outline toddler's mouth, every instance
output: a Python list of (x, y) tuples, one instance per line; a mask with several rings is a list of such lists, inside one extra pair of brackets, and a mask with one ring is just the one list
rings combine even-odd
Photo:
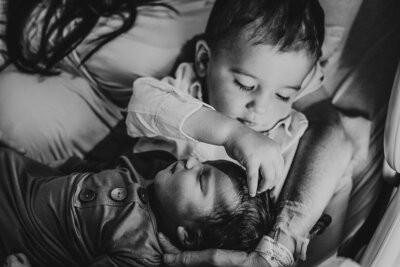
[(238, 121), (252, 129), (259, 132), (265, 132), (269, 130), (266, 126), (266, 125), (261, 124), (253, 122), (253, 121), (246, 120), (241, 118), (237, 118)]
[(257, 125), (256, 123), (243, 119), (239, 118), (237, 118), (238, 121), (245, 125), (249, 127), (253, 127)]

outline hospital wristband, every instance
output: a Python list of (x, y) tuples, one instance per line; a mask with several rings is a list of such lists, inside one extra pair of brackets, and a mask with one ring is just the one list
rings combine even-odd
[(284, 246), (268, 236), (263, 236), (256, 249), (254, 250), (257, 252), (269, 263), (270, 267), (288, 267), (294, 265), (294, 259), (292, 253)]
[(302, 260), (306, 260), (306, 255), (307, 249), (309, 242), (309, 238), (303, 237), (296, 235), (288, 229), (287, 225), (283, 223), (278, 223), (274, 226), (273, 233), (273, 239), (275, 240), (279, 240), (280, 235), (284, 235), (288, 237), (293, 240), (294, 246), (294, 258)]
[(303, 235), (293, 231), (292, 227), (288, 227), (294, 224), (294, 218), (298, 221), (305, 216), (308, 212), (310, 205), (307, 201), (300, 202), (296, 201), (287, 201), (289, 200), (280, 202), (277, 206), (277, 209), (281, 211), (277, 218), (272, 232), (272, 236), (274, 240), (279, 240), (283, 236), (292, 240), (293, 241), (294, 249), (293, 256), (294, 254), (295, 259), (306, 260), (306, 255), (307, 249), (309, 242), (309, 234), (305, 233)]

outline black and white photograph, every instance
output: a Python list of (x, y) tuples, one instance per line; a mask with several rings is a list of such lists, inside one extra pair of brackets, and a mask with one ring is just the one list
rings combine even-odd
[(400, 267), (400, 122), (400, 0), (0, 0), (0, 266), (9, 267)]

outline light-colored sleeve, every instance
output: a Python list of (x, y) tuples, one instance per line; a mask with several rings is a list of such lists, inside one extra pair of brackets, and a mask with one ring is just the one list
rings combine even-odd
[(172, 86), (164, 82), (151, 78), (141, 78), (136, 80), (133, 86), (133, 91), (131, 99), (128, 106), (128, 112), (126, 121), (128, 134), (133, 137), (139, 137), (144, 136), (149, 137), (162, 136), (186, 140), (197, 141), (183, 132), (184, 121), (203, 106), (213, 109), (212, 107), (186, 93), (177, 90)]

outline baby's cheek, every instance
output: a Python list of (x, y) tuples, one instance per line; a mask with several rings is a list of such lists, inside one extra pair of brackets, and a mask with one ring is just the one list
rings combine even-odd
[(205, 199), (200, 200), (200, 199), (194, 200), (196, 199), (191, 199), (191, 203), (188, 206), (187, 212), (192, 216), (204, 216), (209, 215), (213, 208), (213, 205), (208, 201), (203, 200)]

